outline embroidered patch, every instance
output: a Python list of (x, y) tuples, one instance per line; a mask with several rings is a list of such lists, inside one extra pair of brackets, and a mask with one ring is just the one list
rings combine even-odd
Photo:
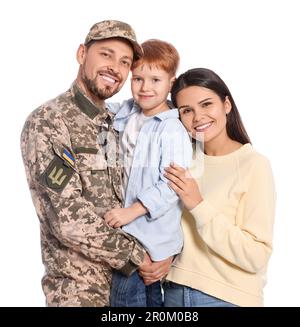
[(42, 176), (42, 184), (58, 192), (61, 192), (67, 184), (71, 178), (74, 172), (74, 170), (68, 166), (66, 164), (63, 159), (57, 156), (55, 156), (53, 160), (52, 160)]
[(64, 149), (62, 156), (73, 168), (75, 164), (75, 160), (74, 158), (71, 154), (67, 149)]

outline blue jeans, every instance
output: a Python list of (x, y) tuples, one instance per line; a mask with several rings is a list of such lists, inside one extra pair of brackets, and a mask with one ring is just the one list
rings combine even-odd
[(163, 284), (164, 292), (164, 306), (167, 307), (236, 307), (236, 305), (230, 303), (209, 295), (203, 292), (191, 288), (186, 286), (178, 284), (168, 281)]
[(127, 277), (118, 271), (113, 271), (111, 291), (110, 299), (110, 303), (111, 307), (161, 307), (163, 306), (161, 285), (160, 282), (156, 282), (148, 286), (145, 285), (142, 279), (136, 271), (131, 276)]

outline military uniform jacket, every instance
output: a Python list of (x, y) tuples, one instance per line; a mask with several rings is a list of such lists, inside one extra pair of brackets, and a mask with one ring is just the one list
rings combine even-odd
[(48, 306), (104, 306), (109, 304), (109, 294), (111, 278), (111, 268), (119, 269), (128, 275), (143, 261), (144, 250), (136, 240), (119, 229), (114, 229), (108, 226), (102, 218), (108, 210), (121, 205), (121, 169), (119, 164), (118, 143), (118, 136), (112, 127), (113, 114), (104, 109), (96, 107), (82, 92), (75, 83), (68, 91), (38, 108), (28, 117), (21, 135), (21, 148), (28, 182), (34, 204), (40, 221), (42, 257), (45, 268), (45, 274), (42, 283)]

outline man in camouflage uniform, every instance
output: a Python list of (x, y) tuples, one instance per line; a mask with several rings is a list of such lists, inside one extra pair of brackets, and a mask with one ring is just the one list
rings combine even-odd
[(112, 128), (113, 115), (106, 110), (104, 100), (118, 92), (126, 80), (133, 61), (142, 55), (142, 51), (136, 40), (135, 33), (129, 25), (118, 21), (106, 21), (95, 24), (90, 30), (84, 44), (80, 45), (76, 55), (80, 66), (77, 78), (68, 91), (41, 106), (30, 115), (25, 124), (21, 138), (21, 147), (27, 178), (35, 207), (40, 221), (42, 257), (45, 268), (45, 274), (42, 280), (43, 290), (46, 296), (47, 306), (108, 306), (112, 267), (128, 275), (148, 262), (149, 258), (139, 243), (120, 229), (110, 228), (103, 219), (103, 215), (111, 209), (121, 205), (121, 171), (118, 152), (118, 136)]

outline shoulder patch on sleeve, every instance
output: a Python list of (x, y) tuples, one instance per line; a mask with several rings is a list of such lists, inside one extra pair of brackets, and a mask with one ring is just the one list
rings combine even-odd
[(59, 193), (62, 192), (65, 187), (70, 180), (74, 172), (74, 170), (65, 163), (63, 159), (57, 156), (55, 156), (53, 160), (50, 163), (41, 177), (41, 181), (43, 185), (50, 188), (55, 191)]

